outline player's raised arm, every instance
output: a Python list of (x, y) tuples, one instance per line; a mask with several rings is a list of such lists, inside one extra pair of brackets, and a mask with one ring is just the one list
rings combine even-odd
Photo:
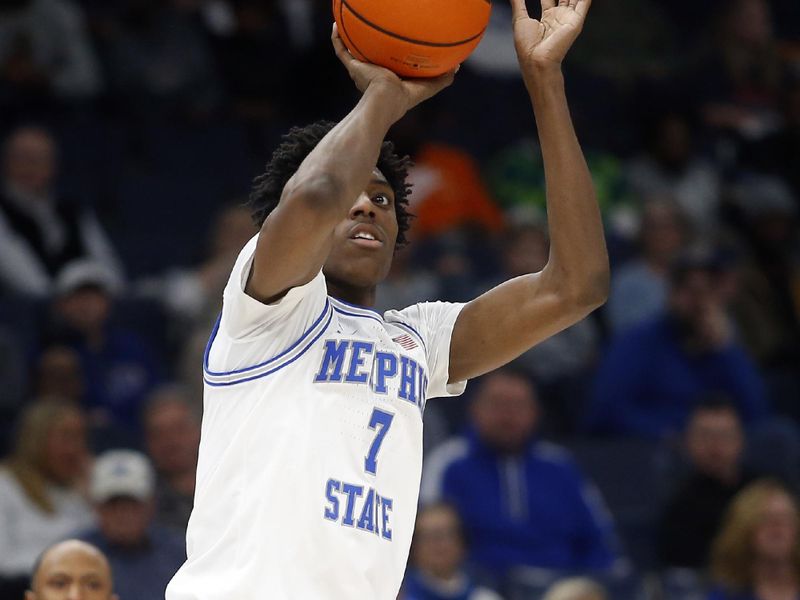
[(601, 219), (590, 174), (573, 128), (564, 90), (561, 62), (582, 28), (591, 0), (542, 0), (542, 17), (539, 21), (529, 17), (524, 0), (512, 0), (515, 45), (524, 80), (534, 108), (546, 178), (548, 219), (551, 242), (549, 261), (541, 272), (516, 278), (501, 285), (469, 303), (462, 311), (456, 323), (452, 336), (449, 374), (451, 383), (482, 374), (510, 361), (537, 343), (576, 322), (603, 303), (607, 297), (609, 270)]
[(335, 51), (362, 95), (356, 107), (328, 133), (305, 159), (285, 186), (278, 205), (261, 226), (254, 263), (246, 289), (249, 295), (263, 302), (271, 302), (281, 297), (291, 288), (307, 283), (319, 272), (330, 252), (334, 228), (347, 214), (356, 199), (366, 189), (379, 155), (382, 142), (389, 128), (411, 108), (434, 95), (453, 81), (453, 72), (431, 80), (404, 81), (387, 69), (355, 60), (348, 52), (339, 38), (334, 24), (332, 39)]

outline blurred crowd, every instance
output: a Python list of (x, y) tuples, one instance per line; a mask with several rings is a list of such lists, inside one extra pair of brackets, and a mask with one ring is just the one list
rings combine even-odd
[[(464, 599), (475, 600), (795, 600), (800, 594), (800, 190), (800, 4), (795, 0), (715, 0), (691, 6), (654, 0), (605, 0), (594, 5), (587, 26), (564, 67), (572, 113), (596, 185), (612, 262), (611, 298), (601, 310), (469, 386), (466, 397), (429, 402), (425, 415), (425, 459), (420, 511), (404, 588), (404, 600)], [(230, 269), (240, 249), (256, 232), (242, 203), (281, 135), (292, 125), (344, 116), (358, 96), (330, 48), (330, 0), (0, 0), (0, 598), (22, 598), (35, 569), (43, 569), (65, 549), (40, 554), (62, 539), (79, 538), (66, 547), (93, 559), (104, 553), (121, 600), (156, 599), (185, 555), (183, 536), (190, 513), (202, 414), (201, 360)], [(377, 295), (379, 311), (428, 300), (466, 301), (508, 278), (539, 270), (548, 258), (544, 176), (533, 117), (514, 57), (508, 0), (496, 0), (485, 38), (447, 91), (403, 118), (389, 133), (399, 151), (412, 156), (412, 238)]]

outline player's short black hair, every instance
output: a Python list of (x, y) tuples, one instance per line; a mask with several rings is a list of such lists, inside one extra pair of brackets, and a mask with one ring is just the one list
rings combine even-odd
[[(306, 157), (336, 124), (328, 121), (318, 121), (304, 127), (294, 127), (283, 136), (281, 144), (277, 147), (267, 165), (264, 173), (255, 178), (248, 202), (255, 223), (260, 228), (268, 216), (278, 205), (284, 187)], [(408, 244), (405, 234), (409, 229), (412, 216), (408, 211), (408, 199), (410, 188), (406, 180), (411, 162), (409, 156), (402, 157), (396, 154), (393, 143), (385, 141), (382, 145), (377, 167), (387, 180), (395, 193), (395, 204), (398, 226), (396, 250)]]

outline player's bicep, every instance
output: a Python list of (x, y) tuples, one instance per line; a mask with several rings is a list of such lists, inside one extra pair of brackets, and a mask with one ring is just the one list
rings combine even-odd
[(266, 219), (260, 230), (252, 267), (247, 280), (245, 290), (248, 295), (261, 302), (270, 303), (282, 297), (289, 289), (306, 284), (319, 273), (330, 251), (336, 219), (327, 197), (333, 192), (322, 182), (293, 186), (290, 181), (278, 205)]
[(580, 318), (572, 306), (542, 272), (512, 279), (492, 289), (470, 302), (464, 307), (455, 323), (450, 350), (449, 382), (454, 382), (476, 377), (495, 369), (511, 361), (538, 343), (571, 325)]
[(276, 326), (283, 327), (287, 318), (292, 315), (292, 322), (302, 326), (312, 322), (322, 310), (326, 302), (327, 291), (321, 270), (306, 284), (293, 286), (280, 298), (267, 304), (254, 298), (246, 292), (247, 283), (250, 278), (257, 249), (258, 237), (254, 236), (244, 247), (237, 258), (223, 293), (223, 303), (219, 326), (219, 330), (231, 339), (236, 340), (258, 337), (269, 331), (274, 335), (277, 331)]

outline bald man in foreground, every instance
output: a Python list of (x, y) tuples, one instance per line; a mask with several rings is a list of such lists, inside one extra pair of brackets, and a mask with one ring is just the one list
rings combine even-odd
[(113, 592), (113, 583), (111, 570), (108, 561), (101, 551), (90, 544), (76, 540), (68, 540), (56, 544), (44, 551), (35, 565), (31, 580), (31, 589), (25, 592), (25, 600), (120, 600)]

